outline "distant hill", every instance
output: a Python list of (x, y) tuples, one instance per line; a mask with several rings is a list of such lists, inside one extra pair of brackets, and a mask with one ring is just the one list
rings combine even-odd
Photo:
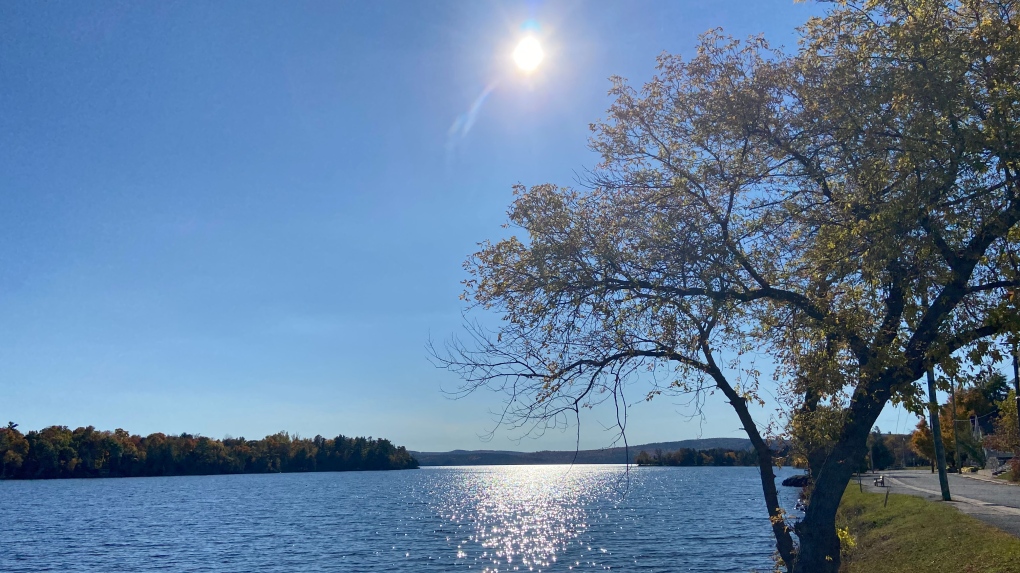
[(581, 464), (591, 464), (634, 463), (634, 459), (641, 450), (653, 453), (659, 448), (664, 452), (676, 451), (682, 448), (700, 450), (719, 448), (741, 451), (751, 448), (750, 440), (743, 438), (708, 438), (634, 445), (629, 448), (618, 447), (595, 450), (522, 452), (491, 450), (457, 450), (446, 452), (411, 452), (412, 456), (423, 466), (489, 465), (564, 464), (574, 463)]

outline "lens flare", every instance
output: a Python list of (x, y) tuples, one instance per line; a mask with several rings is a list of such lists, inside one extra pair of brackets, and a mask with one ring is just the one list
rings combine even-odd
[(527, 36), (519, 42), (513, 53), (513, 58), (518, 67), (523, 71), (528, 72), (532, 72), (537, 68), (544, 58), (544, 52), (538, 40), (531, 36)]

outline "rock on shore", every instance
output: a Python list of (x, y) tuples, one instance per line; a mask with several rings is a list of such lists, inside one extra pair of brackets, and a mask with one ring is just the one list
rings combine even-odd
[(783, 486), (792, 487), (806, 487), (808, 484), (809, 478), (807, 474), (801, 474), (792, 476), (785, 479), (781, 482)]

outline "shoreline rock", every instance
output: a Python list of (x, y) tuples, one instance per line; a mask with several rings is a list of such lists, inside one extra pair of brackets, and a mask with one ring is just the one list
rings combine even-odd
[(809, 476), (806, 474), (801, 474), (793, 476), (784, 479), (781, 483), (781, 485), (789, 487), (800, 487), (802, 488), (807, 486), (809, 481)]

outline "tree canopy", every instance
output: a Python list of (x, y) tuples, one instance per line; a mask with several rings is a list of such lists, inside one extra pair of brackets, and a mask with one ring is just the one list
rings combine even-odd
[[(442, 363), (463, 375), (465, 392), (484, 387), (507, 391), (505, 419), (542, 428), (603, 400), (622, 402), (624, 385), (646, 371), (656, 372), (648, 396), (664, 390), (695, 392), (714, 386), (732, 404), (759, 454), (763, 488), (782, 559), (796, 571), (837, 571), (840, 549), (834, 523), (836, 508), (881, 410), (889, 401), (919, 402), (919, 380), (932, 366), (954, 374), (969, 358), (1002, 356), (995, 343), (1018, 332), (1020, 124), (1020, 34), (1017, 1), (873, 0), (833, 4), (826, 16), (806, 22), (794, 53), (771, 49), (762, 37), (739, 42), (715, 30), (704, 35), (694, 58), (661, 55), (653, 78), (639, 89), (614, 77), (607, 119), (592, 124), (591, 146), (603, 157), (580, 189), (547, 184), (516, 188), (507, 223), (518, 235), (485, 244), (467, 262), (466, 300), (503, 316), (495, 332), (473, 326), (470, 340), (452, 343)], [(800, 542), (797, 554), (775, 498), (770, 453), (746, 405), (759, 401), (759, 373), (739, 358), (752, 351), (768, 353), (775, 360), (791, 434), (808, 434), (814, 493), (796, 532)]]

